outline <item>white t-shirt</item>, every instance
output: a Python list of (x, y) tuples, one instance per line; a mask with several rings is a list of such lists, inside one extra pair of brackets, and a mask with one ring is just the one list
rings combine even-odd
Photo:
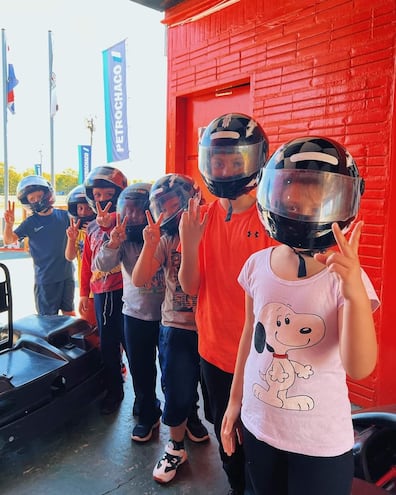
[[(237, 280), (253, 300), (255, 326), (249, 354), (245, 367), (242, 410), (241, 415), (244, 425), (256, 438), (282, 450), (314, 456), (337, 456), (351, 449), (354, 443), (351, 410), (346, 382), (346, 374), (340, 359), (337, 314), (338, 310), (344, 303), (337, 276), (325, 269), (312, 277), (295, 281), (282, 280), (273, 273), (270, 266), (270, 255), (273, 247), (254, 254), (247, 260)], [(374, 311), (379, 306), (379, 300), (366, 274), (362, 269), (362, 277)]]

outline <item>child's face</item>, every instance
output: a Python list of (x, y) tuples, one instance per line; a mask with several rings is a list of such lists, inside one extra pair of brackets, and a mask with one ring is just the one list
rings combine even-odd
[(88, 217), (94, 214), (90, 206), (86, 203), (77, 203), (77, 216), (81, 218)]
[(303, 216), (315, 218), (319, 215), (322, 207), (323, 196), (321, 187), (314, 183), (293, 182), (284, 186), (281, 196), (281, 203), (284, 210), (291, 216)]
[(28, 202), (31, 204), (37, 203), (41, 201), (42, 200), (44, 195), (44, 191), (40, 190), (36, 191), (34, 191), (30, 193), (28, 193), (26, 197)]
[(145, 223), (146, 223), (146, 218), (145, 213), (142, 208), (140, 204), (135, 204), (135, 202), (131, 201), (129, 201), (125, 208), (125, 215), (128, 219), (127, 223), (129, 224), (127, 225), (141, 225)]
[(217, 153), (212, 156), (210, 161), (211, 165), (212, 177), (224, 178), (231, 177), (243, 174), (244, 170), (244, 160), (242, 154), (238, 152), (234, 153)]
[(95, 202), (98, 202), (111, 201), (115, 193), (115, 188), (110, 187), (108, 188), (96, 188), (94, 187), (92, 191), (93, 197)]
[(164, 220), (170, 217), (174, 214), (180, 209), (181, 205), (180, 200), (177, 196), (173, 196), (165, 201), (161, 206), (161, 211), (164, 215)]

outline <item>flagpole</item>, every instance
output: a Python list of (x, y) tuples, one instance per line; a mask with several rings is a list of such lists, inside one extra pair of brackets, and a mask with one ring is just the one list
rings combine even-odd
[(51, 179), (51, 183), (55, 190), (54, 158), (54, 121), (52, 113), (52, 107), (51, 103), (52, 95), (52, 83), (53, 61), (52, 38), (52, 32), (50, 29), (48, 32), (48, 38), (49, 60), (49, 104), (50, 126), (50, 161)]
[[(6, 41), (5, 30), (6, 29), (2, 28), (2, 66), (3, 88), (3, 137), (4, 145), (3, 143), (4, 155), (3, 159), (4, 163), (4, 209), (5, 211), (8, 207), (9, 179), (8, 164), (7, 120), (7, 97), (8, 93), (7, 72), (7, 48)], [(3, 224), (2, 226), (4, 230), (4, 219), (2, 220)]]

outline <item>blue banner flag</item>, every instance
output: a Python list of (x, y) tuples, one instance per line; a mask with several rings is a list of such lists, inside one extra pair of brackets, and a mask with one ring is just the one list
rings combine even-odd
[(129, 157), (128, 135), (127, 112), (126, 69), (125, 40), (102, 52), (103, 56), (104, 96), (105, 104), (106, 149), (108, 163), (128, 159)]
[(82, 184), (91, 170), (91, 152), (92, 148), (91, 145), (78, 145), (79, 167), (79, 179), (78, 177), (79, 184)]

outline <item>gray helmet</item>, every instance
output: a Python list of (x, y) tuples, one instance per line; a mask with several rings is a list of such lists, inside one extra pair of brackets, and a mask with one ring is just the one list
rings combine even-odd
[[(46, 212), (52, 207), (55, 202), (55, 193), (51, 183), (47, 181), (43, 176), (31, 175), (25, 177), (18, 183), (16, 193), (17, 198), (27, 211), (34, 213)], [(44, 191), (43, 198), (39, 201), (34, 203), (29, 203), (27, 196), (31, 193), (37, 191)]]

